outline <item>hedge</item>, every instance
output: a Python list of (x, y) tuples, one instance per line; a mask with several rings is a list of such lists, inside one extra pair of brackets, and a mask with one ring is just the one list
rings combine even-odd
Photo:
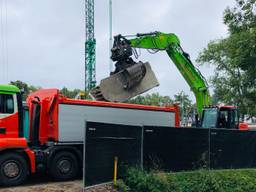
[(147, 173), (147, 172), (137, 169), (133, 168), (129, 168), (126, 172), (124, 179), (119, 181), (118, 185), (119, 191), (128, 192), (193, 192), (256, 192), (256, 169), (229, 170), (201, 170), (190, 172), (167, 173), (157, 172), (156, 171)]

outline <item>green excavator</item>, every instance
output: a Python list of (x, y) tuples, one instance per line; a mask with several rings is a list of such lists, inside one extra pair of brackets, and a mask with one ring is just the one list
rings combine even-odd
[(189, 54), (182, 49), (179, 38), (175, 34), (171, 33), (151, 32), (153, 33), (148, 33), (125, 36), (119, 35), (115, 36), (113, 47), (111, 50), (112, 54), (111, 58), (115, 63), (115, 71), (110, 74), (110, 76), (102, 80), (99, 86), (91, 90), (90, 94), (97, 100), (116, 102), (122, 102), (147, 91), (159, 85), (155, 75), (151, 68), (149, 63), (137, 62), (131, 57), (134, 56), (137, 60), (138, 56), (136, 49), (137, 48), (147, 49), (150, 53), (155, 53), (159, 51), (165, 51), (176, 66), (190, 87), (195, 96), (196, 100), (198, 116), (201, 121), (200, 125), (204, 127), (216, 127), (239, 128), (239, 115), (237, 107), (233, 106), (222, 106), (220, 107), (216, 106), (212, 107), (207, 82), (200, 72), (193, 64), (190, 59)]

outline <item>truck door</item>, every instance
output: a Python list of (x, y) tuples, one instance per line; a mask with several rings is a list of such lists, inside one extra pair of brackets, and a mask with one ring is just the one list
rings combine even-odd
[(19, 119), (17, 99), (17, 94), (13, 93), (14, 94), (8, 93), (1, 93), (0, 91), (0, 138), (6, 137), (11, 138), (15, 138), (19, 137)]
[(24, 136), (28, 142), (30, 140), (29, 135), (30, 135), (29, 124), (29, 108), (27, 106), (23, 106), (23, 120), (24, 132)]

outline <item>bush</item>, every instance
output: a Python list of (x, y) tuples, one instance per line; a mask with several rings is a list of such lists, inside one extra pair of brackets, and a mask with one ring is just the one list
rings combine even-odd
[(124, 179), (123, 185), (128, 187), (125, 191), (136, 192), (249, 192), (256, 191), (256, 170), (252, 169), (244, 170), (220, 170), (214, 171), (202, 170), (191, 172), (168, 173), (154, 172), (147, 172), (137, 169), (133, 168), (129, 168), (126, 173)]
[(129, 192), (130, 191), (128, 186), (125, 184), (123, 180), (119, 180), (117, 183), (116, 189), (117, 187), (118, 191), (125, 192)]
[(130, 168), (126, 173), (125, 177), (125, 182), (128, 187), (129, 187), (130, 191), (131, 192), (158, 192), (169, 191), (169, 183), (165, 174), (156, 173), (150, 172), (152, 173), (147, 173), (144, 171), (133, 168)]

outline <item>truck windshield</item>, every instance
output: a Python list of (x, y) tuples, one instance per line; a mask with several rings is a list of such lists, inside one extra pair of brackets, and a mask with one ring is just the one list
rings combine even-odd
[(14, 113), (14, 102), (13, 95), (4, 94), (0, 94), (0, 114), (10, 114)]
[(210, 109), (205, 109), (203, 113), (202, 124), (202, 128), (212, 128), (216, 127), (217, 120), (218, 116), (218, 109), (216, 108), (208, 108)]

